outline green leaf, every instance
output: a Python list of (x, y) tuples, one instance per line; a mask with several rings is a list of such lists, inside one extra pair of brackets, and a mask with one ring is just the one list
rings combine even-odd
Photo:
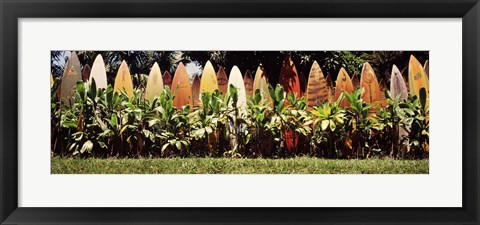
[(89, 140), (85, 142), (80, 150), (80, 153), (84, 153), (85, 151), (90, 152), (91, 152), (91, 151), (93, 148), (93, 143)]

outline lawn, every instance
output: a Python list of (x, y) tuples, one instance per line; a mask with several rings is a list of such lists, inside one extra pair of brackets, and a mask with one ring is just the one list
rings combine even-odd
[(333, 160), (305, 157), (301, 157), (285, 159), (238, 159), (216, 158), (183, 158), (161, 159), (74, 159), (58, 158), (56, 157), (51, 159), (51, 173), (54, 174), (429, 174), (429, 160), (402, 160), (380, 159), (352, 160)]

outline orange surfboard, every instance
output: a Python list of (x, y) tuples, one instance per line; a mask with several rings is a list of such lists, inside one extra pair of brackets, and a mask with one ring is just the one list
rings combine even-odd
[(171, 89), (172, 85), (172, 77), (168, 71), (166, 70), (163, 75), (162, 77), (163, 83), (163, 84), (167, 86)]
[(218, 89), (218, 86), (217, 77), (214, 70), (213, 66), (210, 61), (207, 61), (202, 74), (200, 85), (200, 94), (203, 92), (208, 92), (212, 93), (214, 90)]
[[(334, 97), (336, 101), (345, 90), (348, 93), (352, 93), (355, 89), (351, 79), (346, 70), (342, 67), (339, 72), (337, 77), (336, 84), (335, 93)], [(340, 107), (348, 107), (349, 103), (347, 99), (345, 98), (344, 98), (341, 103)]]
[(177, 108), (179, 109), (186, 105), (190, 105), (191, 109), (193, 106), (192, 89), (187, 71), (184, 65), (180, 62), (178, 66), (174, 75), (174, 78), (172, 82), (172, 90), (174, 94), (175, 92), (174, 98), (173, 105)]
[(316, 60), (314, 63), (313, 63), (309, 74), (308, 83), (306, 90), (306, 97), (308, 102), (308, 106), (311, 107), (317, 106), (320, 103), (329, 101), (328, 100), (329, 91), (328, 89), (326, 80), (320, 67)]
[(61, 99), (64, 104), (71, 104), (69, 103), (74, 100), (72, 98), (74, 90), (74, 89), (78, 81), (82, 81), (82, 74), (80, 68), (80, 63), (77, 55), (75, 51), (73, 51), (66, 64), (65, 67), (61, 80), (61, 84), (60, 89), (58, 93), (60, 94), (59, 98)]
[(82, 72), (82, 79), (85, 83), (86, 82), (88, 81), (90, 76), (91, 68), (88, 64), (86, 64), (83, 69)]
[(192, 84), (192, 88), (193, 104), (194, 108), (199, 107), (200, 87), (200, 80), (199, 76), (195, 76), (195, 77)]
[(217, 74), (217, 79), (216, 77), (218, 84), (218, 89), (225, 95), (228, 91), (228, 78), (225, 71), (223, 67), (220, 67)]
[[(298, 74), (295, 66), (290, 56), (287, 56), (282, 63), (282, 66), (280, 72), (279, 82), (287, 93), (296, 93), (296, 97), (300, 99), (301, 93), (300, 84)], [(296, 151), (298, 146), (298, 139), (295, 135), (295, 132), (291, 130), (287, 130), (284, 132), (287, 151), (291, 152), (292, 151)], [(284, 104), (289, 104), (288, 101)]]
[(157, 63), (158, 62), (155, 62), (151, 69), (148, 77), (147, 84), (145, 89), (145, 93), (144, 98), (150, 102), (154, 100), (155, 96), (159, 96), (163, 91), (164, 87), (163, 82), (163, 80), (160, 68)]
[(252, 97), (253, 95), (253, 86), (254, 80), (253, 80), (251, 72), (248, 70), (247, 70), (244, 77), (244, 84), (246, 92), (246, 95)]
[(131, 76), (127, 63), (123, 60), (118, 70), (115, 80), (114, 87), (114, 91), (118, 92), (125, 91), (129, 97), (129, 98), (133, 97), (133, 85)]
[(369, 63), (366, 61), (363, 65), (360, 82), (360, 87), (364, 88), (364, 92), (362, 96), (363, 101), (367, 103), (371, 104), (370, 113), (371, 114), (375, 114), (381, 106), (381, 97), (379, 84), (375, 73), (373, 69)]

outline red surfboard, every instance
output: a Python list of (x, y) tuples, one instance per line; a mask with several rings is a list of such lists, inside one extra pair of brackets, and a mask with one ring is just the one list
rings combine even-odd
[[(287, 93), (296, 93), (296, 98), (300, 98), (302, 93), (301, 92), (300, 83), (298, 73), (294, 64), (290, 56), (287, 56), (284, 60), (280, 72), (279, 82)], [(283, 133), (285, 136), (285, 140), (287, 151), (291, 152), (292, 151), (297, 151), (298, 139), (295, 134), (293, 130), (287, 130)], [(286, 105), (290, 104), (287, 100)]]

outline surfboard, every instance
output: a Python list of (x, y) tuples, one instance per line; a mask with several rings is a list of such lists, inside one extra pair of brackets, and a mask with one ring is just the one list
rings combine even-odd
[(82, 80), (85, 82), (89, 81), (90, 73), (91, 73), (91, 69), (89, 65), (87, 64), (85, 65), (84, 66), (82, 72)]
[(354, 75), (351, 80), (352, 82), (352, 86), (353, 84), (354, 89), (356, 89), (360, 87), (360, 82), (358, 76)]
[(212, 93), (214, 90), (219, 89), (218, 86), (217, 77), (214, 70), (213, 66), (210, 61), (207, 61), (202, 74), (200, 85), (200, 94), (203, 92), (208, 92)]
[(286, 93), (297, 93), (296, 97), (299, 98), (301, 97), (301, 92), (299, 79), (297, 71), (293, 61), (291, 60), (290, 56), (287, 56), (282, 63), (282, 64), (280, 72), (279, 82), (283, 87)]
[(257, 69), (255, 73), (255, 77), (253, 85), (253, 94), (258, 88), (260, 91), (260, 93), (265, 104), (271, 106), (269, 107), (273, 107), (273, 100), (270, 95), (268, 88), (267, 76), (263, 69), (263, 66), (260, 64)]
[(194, 80), (193, 81), (192, 88), (193, 104), (194, 108), (199, 107), (200, 84), (200, 80), (199, 76), (195, 76)]
[(162, 74), (159, 65), (155, 62), (150, 71), (146, 85), (144, 98), (150, 102), (154, 100), (155, 96), (159, 96), (163, 91), (164, 88)]
[(255, 71), (255, 76), (253, 84), (253, 92), (255, 92), (255, 90), (260, 88), (260, 82), (261, 78), (266, 76), (266, 72), (265, 74), (262, 64), (260, 64), (257, 68), (256, 73)]
[(378, 81), (375, 73), (373, 69), (369, 63), (365, 62), (362, 69), (360, 81), (360, 85), (363, 89), (364, 87), (364, 92), (362, 96), (363, 101), (367, 103), (371, 104), (370, 113), (370, 115), (376, 113), (381, 106), (381, 100), (380, 89)]
[(426, 104), (428, 107), (429, 91), (429, 81), (427, 76), (422, 66), (418, 60), (412, 55), (411, 55), (409, 63), (408, 76), (409, 83), (410, 89), (410, 93), (415, 95), (420, 98), (419, 93), (421, 88), (424, 88), (426, 92), (427, 103)]
[(78, 81), (82, 81), (82, 74), (80, 68), (80, 63), (77, 55), (75, 51), (73, 51), (70, 56), (64, 68), (65, 68), (61, 79), (61, 85), (58, 93), (60, 93), (59, 99), (61, 99), (63, 104), (71, 104), (69, 103), (73, 100), (72, 98), (75, 86)]
[(232, 70), (231, 70), (228, 83), (229, 88), (231, 84), (232, 85), (236, 87), (238, 92), (238, 96), (237, 107), (241, 107), (246, 105), (246, 90), (242, 76), (241, 72), (237, 66), (233, 66)]
[(176, 108), (180, 109), (182, 107), (186, 105), (190, 105), (191, 109), (193, 106), (192, 89), (187, 71), (184, 65), (180, 62), (176, 70), (172, 83), (172, 90), (174, 94), (175, 92), (173, 104)]
[(133, 85), (131, 76), (127, 63), (123, 60), (118, 70), (115, 80), (114, 87), (114, 91), (118, 92), (122, 92), (124, 90), (127, 94), (129, 98), (133, 97)]
[[(355, 89), (351, 79), (346, 70), (342, 67), (337, 75), (335, 92), (334, 97), (335, 101), (339, 98), (341, 94), (345, 91), (348, 93), (352, 93)], [(341, 107), (347, 107), (350, 105), (347, 99), (344, 96), (344, 98), (340, 104)]]
[(107, 82), (107, 78), (105, 66), (103, 58), (100, 54), (98, 54), (93, 64), (92, 69), (90, 74), (89, 83), (91, 84), (93, 78), (95, 81), (96, 87), (99, 88), (107, 88), (108, 83)]
[(52, 73), (51, 76), (50, 83), (52, 89), (54, 82), (54, 81)]
[(426, 60), (425, 64), (424, 65), (424, 69), (426, 73), (428, 79), (429, 77), (429, 60)]
[(328, 89), (326, 80), (320, 67), (316, 60), (314, 61), (311, 67), (311, 69), (309, 75), (308, 82), (306, 90), (306, 98), (308, 102), (308, 106), (311, 107), (317, 106), (320, 103), (329, 101), (328, 100)]
[(406, 84), (400, 71), (396, 65), (393, 65), (391, 74), (390, 85), (390, 91), (392, 98), (394, 98), (398, 95), (400, 95), (399, 101), (400, 100), (401, 101), (408, 98), (408, 93), (407, 89)]
[[(290, 56), (286, 56), (282, 64), (280, 71), (279, 83), (282, 85), (286, 93), (296, 93), (296, 98), (300, 98), (301, 94), (300, 84), (297, 70)], [(292, 151), (297, 151), (298, 147), (298, 137), (295, 137), (295, 132), (291, 130), (285, 130), (283, 133), (285, 137), (285, 142), (287, 151), (291, 152)], [(290, 102), (286, 101), (285, 105), (288, 105)]]
[(220, 67), (219, 69), (216, 77), (218, 85), (218, 88), (225, 96), (228, 91), (228, 78), (225, 71), (223, 67)]
[(166, 70), (163, 75), (162, 78), (163, 84), (169, 87), (171, 91), (172, 83), (172, 77), (168, 71), (169, 70)]
[(253, 84), (254, 80), (253, 80), (251, 72), (248, 70), (247, 70), (244, 77), (244, 84), (246, 91), (246, 95), (252, 97), (253, 95)]

